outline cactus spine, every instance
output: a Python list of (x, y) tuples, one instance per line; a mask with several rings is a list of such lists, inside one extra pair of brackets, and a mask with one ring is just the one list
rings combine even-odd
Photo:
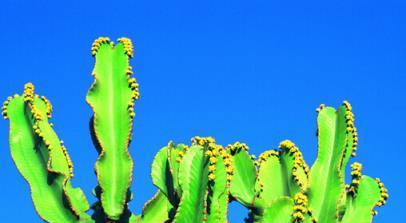
[(128, 208), (128, 203), (132, 198), (131, 189), (133, 162), (128, 150), (131, 140), (134, 111), (134, 101), (139, 98), (138, 84), (129, 63), (133, 55), (133, 45), (129, 39), (121, 37), (115, 45), (108, 37), (100, 37), (92, 44), (91, 53), (95, 59), (95, 65), (93, 70), (94, 82), (88, 91), (86, 99), (94, 113), (90, 125), (91, 137), (99, 154), (95, 167), (98, 183), (93, 193), (99, 200), (92, 205), (93, 215), (88, 214), (89, 204), (82, 190), (72, 186), (73, 165), (63, 141), (58, 138), (49, 121), (52, 114), (52, 106), (49, 100), (36, 94), (32, 83), (27, 83), (22, 94), (7, 98), (2, 107), (2, 115), (10, 121), (10, 151), (17, 168), (29, 184), (35, 209), (45, 222), (68, 223), (76, 222), (87, 223), (115, 222), (120, 223), (155, 223), (163, 222), (186, 223), (194, 222), (227, 223), (228, 203), (238, 201), (250, 210), (245, 222), (316, 223), (359, 223), (372, 222), (376, 207), (384, 205), (388, 198), (388, 192), (381, 180), (362, 175), (362, 164), (355, 162), (351, 164), (351, 179), (346, 181), (345, 172), (351, 157), (356, 155), (358, 139), (351, 105), (346, 101), (337, 109), (323, 105), (318, 108), (317, 126), (318, 154), (315, 162), (310, 169), (299, 149), (291, 140), (282, 141), (277, 149), (265, 151), (257, 159), (250, 154), (247, 144), (238, 142), (225, 146), (217, 145), (213, 137), (194, 137), (190, 146), (183, 144), (176, 144), (171, 141), (158, 152), (153, 161), (151, 171), (152, 182), (159, 190), (144, 206), (141, 215), (132, 214)]

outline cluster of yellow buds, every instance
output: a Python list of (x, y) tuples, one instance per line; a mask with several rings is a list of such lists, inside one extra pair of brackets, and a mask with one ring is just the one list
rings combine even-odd
[(351, 172), (352, 180), (348, 190), (350, 193), (354, 194), (357, 192), (357, 188), (360, 182), (360, 180), (362, 176), (361, 169), (362, 171), (362, 165), (363, 164), (356, 162), (352, 164), (351, 163), (351, 167), (352, 171)]
[[(49, 152), (51, 149), (51, 142), (47, 139), (46, 139), (44, 134), (40, 127), (40, 121), (42, 120), (35, 119), (33, 127), (34, 132), (40, 137), (42, 141), (45, 145)], [(35, 107), (31, 107), (34, 108), (35, 110)]]
[(179, 151), (178, 154), (177, 159), (176, 157), (176, 162), (180, 163), (182, 159), (184, 156), (184, 152), (183, 151)]
[(47, 116), (49, 118), (51, 118), (52, 114), (52, 105), (48, 99), (44, 96), (42, 96), (41, 99), (45, 102), (46, 106)]
[(273, 156), (278, 157), (279, 157), (279, 152), (275, 150), (269, 150), (264, 152), (259, 156), (256, 164), (259, 166), (269, 158)]
[(128, 110), (130, 116), (132, 119), (135, 115), (134, 106), (134, 102), (133, 100), (137, 100), (139, 98), (138, 83), (137, 83), (135, 78), (130, 78), (128, 79), (129, 87), (130, 87), (132, 91), (132, 95), (131, 97), (132, 99), (128, 104), (127, 110)]
[[(351, 154), (353, 157), (356, 156), (357, 147), (358, 143), (358, 134), (356, 129), (354, 125), (354, 120), (355, 122), (353, 111), (352, 113), (352, 108), (351, 104), (347, 101), (344, 101), (343, 104), (345, 106), (346, 110), (345, 114), (346, 122), (346, 126), (347, 126), (346, 130), (347, 134), (352, 134), (352, 142), (353, 140), (351, 151), (352, 149), (352, 153)], [(347, 144), (348, 142), (348, 137), (347, 139)]]
[(42, 119), (43, 118), (41, 113), (34, 104), (30, 104), (30, 106), (31, 112), (33, 116), (36, 121), (41, 121)]
[(65, 145), (64, 147), (64, 143), (61, 139), (60, 143), (60, 147), (67, 162), (68, 167), (69, 169), (69, 173), (70, 177), (73, 177), (73, 164), (68, 153), (67, 152)]
[(379, 201), (377, 202), (376, 206), (384, 206), (382, 205), (386, 204), (387, 200), (389, 197), (387, 188), (386, 188), (379, 178), (376, 178), (376, 182), (378, 183), (380, 189), (381, 197)]
[(8, 119), (7, 108), (8, 105), (13, 98), (10, 96), (3, 102), (2, 109), (2, 114), (4, 118), (4, 119)]
[(129, 79), (130, 77), (133, 73), (133, 71), (132, 66), (128, 65), (127, 67), (126, 74)]
[(101, 45), (105, 43), (112, 44), (113, 44), (108, 37), (100, 37), (94, 41), (91, 48), (91, 52), (92, 56), (95, 56)]
[(231, 157), (230, 156), (227, 152), (227, 150), (223, 149), (222, 149), (220, 153), (221, 156), (224, 162), (225, 168), (226, 168), (227, 178), (227, 182), (228, 186), (230, 185), (232, 178), (232, 177), (234, 173), (234, 169), (232, 163)]
[(40, 137), (41, 137), (41, 140), (44, 136), (41, 130), (40, 130), (38, 122), (36, 122), (35, 124), (34, 122), (33, 128), (34, 132)]
[(24, 91), (23, 95), (24, 99), (24, 102), (32, 102), (34, 98), (34, 85), (31, 83), (26, 83), (24, 86)]
[[(175, 162), (179, 163), (183, 160), (182, 159), (187, 151), (188, 151), (188, 147), (186, 145), (180, 144), (184, 148), (178, 149), (179, 145), (175, 145), (173, 141), (171, 141), (173, 140), (169, 141), (166, 147), (167, 149), (168, 159), (171, 163), (172, 157), (173, 156), (177, 157), (176, 158)], [(172, 168), (171, 171), (172, 173)], [(172, 154), (174, 155), (171, 155)]]
[(128, 80), (129, 86), (133, 92), (132, 93), (132, 99), (134, 100), (138, 100), (140, 95), (139, 92), (139, 85), (136, 80), (136, 78), (132, 77), (134, 78), (129, 78)]
[(217, 157), (216, 156), (213, 152), (213, 151), (208, 150), (205, 155), (209, 157), (209, 168), (208, 166), (209, 173), (208, 177), (209, 181), (214, 181), (215, 179), (215, 173), (217, 161)]
[(294, 208), (293, 216), (294, 222), (303, 222), (307, 213), (309, 213), (308, 204), (308, 200), (307, 196), (303, 193), (299, 192), (294, 197), (294, 205), (293, 210)]
[(282, 151), (287, 152), (293, 156), (294, 158), (294, 163), (292, 173), (293, 177), (300, 187), (305, 187), (304, 182), (301, 181), (298, 175), (298, 169), (301, 168), (303, 169), (306, 175), (308, 175), (310, 171), (309, 167), (308, 166), (304, 160), (303, 156), (299, 149), (294, 143), (289, 140), (285, 140), (280, 143), (279, 147)]
[(221, 146), (215, 144), (215, 142), (214, 138), (210, 137), (204, 137), (196, 136), (191, 139), (193, 145), (197, 145), (205, 147), (206, 150), (204, 155), (208, 157), (209, 159), (209, 165), (208, 167), (209, 173), (208, 177), (209, 181), (214, 181), (216, 176), (215, 175), (217, 160), (217, 156), (219, 153), (219, 149), (221, 149)]
[(127, 55), (131, 58), (132, 58), (134, 53), (133, 49), (133, 45), (130, 39), (123, 37), (118, 39), (118, 42), (122, 43), (124, 47), (126, 55)]
[[(47, 139), (46, 138), (43, 132), (41, 131), (40, 124), (41, 119), (35, 119), (33, 127), (34, 132), (39, 136), (49, 152), (53, 149), (51, 143), (51, 141)], [(64, 143), (61, 139), (60, 143), (60, 147), (65, 158), (67, 162), (67, 164), (69, 171), (69, 176), (72, 177), (73, 177), (73, 164), (70, 158), (64, 145)], [(31, 106), (32, 112), (34, 114), (34, 118), (36, 116), (34, 113), (39, 113), (35, 106)], [(33, 112), (33, 110), (36, 110), (36, 112)]]
[(238, 142), (236, 142), (232, 145), (228, 145), (226, 148), (226, 150), (228, 150), (232, 152), (234, 152), (240, 149), (242, 149), (248, 151), (249, 147), (244, 143)]
[(196, 136), (191, 139), (193, 145), (208, 146), (210, 142), (211, 143), (213, 144), (215, 143), (215, 139), (212, 137), (204, 137)]

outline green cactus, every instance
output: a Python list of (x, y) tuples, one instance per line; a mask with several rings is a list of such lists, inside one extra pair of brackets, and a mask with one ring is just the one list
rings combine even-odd
[[(245, 144), (237, 143), (231, 146), (231, 153), (235, 171), (231, 185), (231, 196), (251, 210), (246, 222), (270, 222), (282, 219), (276, 222), (357, 222), (372, 222), (372, 217), (376, 214), (375, 207), (384, 205), (388, 197), (387, 190), (379, 180), (374, 181), (371, 177), (360, 175), (361, 164), (355, 163), (351, 165), (353, 179), (349, 185), (345, 185), (345, 170), (351, 156), (355, 156), (358, 140), (351, 105), (346, 101), (337, 110), (333, 108), (322, 105), (317, 109), (318, 113), (318, 157), (310, 170), (306, 164), (301, 153), (294, 143), (288, 140), (281, 142), (278, 150), (267, 151), (260, 155), (257, 161), (249, 160), (248, 148)], [(293, 207), (290, 211), (276, 212), (272, 210), (277, 206), (284, 206), (280, 209), (287, 210), (289, 206)]]
[(317, 128), (318, 144), (318, 156), (313, 166), (309, 168), (297, 146), (289, 140), (282, 141), (277, 149), (264, 152), (257, 159), (250, 154), (247, 144), (237, 142), (225, 147), (218, 145), (212, 137), (194, 137), (190, 146), (170, 142), (158, 152), (153, 161), (151, 171), (152, 182), (159, 190), (144, 206), (141, 215), (134, 215), (128, 208), (128, 203), (133, 196), (130, 190), (132, 178), (133, 161), (128, 150), (131, 139), (134, 111), (134, 101), (139, 98), (138, 85), (135, 78), (131, 77), (132, 71), (129, 61), (133, 55), (133, 47), (129, 39), (121, 37), (116, 45), (104, 36), (93, 42), (91, 53), (96, 58), (93, 74), (95, 80), (88, 93), (86, 98), (94, 113), (90, 125), (91, 137), (99, 154), (95, 167), (98, 183), (93, 193), (99, 200), (90, 206), (94, 213), (89, 215), (89, 204), (81, 189), (73, 187), (71, 180), (73, 176), (73, 166), (64, 144), (55, 133), (50, 122), (52, 106), (48, 100), (35, 94), (33, 85), (29, 83), (25, 85), (23, 94), (10, 97), (5, 101), (2, 109), (4, 117), (10, 120), (10, 148), (12, 157), (18, 169), (30, 186), (32, 199), (36, 210), (42, 219), (47, 222), (66, 223), (78, 222), (87, 223), (115, 222), (120, 223), (156, 223), (163, 222), (186, 223), (194, 222), (227, 223), (228, 203), (236, 201), (247, 207), (250, 213), (245, 222), (280, 222), (359, 223), (372, 222), (376, 207), (385, 204), (388, 197), (387, 190), (379, 179), (375, 180), (361, 173), (362, 165), (356, 162), (351, 165), (351, 181), (346, 185), (345, 177), (346, 167), (351, 156), (355, 156), (358, 140), (351, 105), (346, 101), (337, 110), (323, 105), (318, 108)]
[(72, 187), (70, 180), (73, 176), (73, 167), (62, 141), (57, 136), (48, 120), (51, 116), (52, 108), (50, 102), (44, 97), (40, 97), (34, 93), (34, 88), (32, 84), (26, 84), (23, 95), (14, 95), (14, 97), (10, 97), (4, 102), (3, 109), (3, 115), (10, 120), (10, 148), (12, 157), (18, 169), (30, 186), (31, 190), (31, 196), (37, 212), (44, 220), (51, 222), (73, 222), (77, 221), (86, 222), (91, 218), (85, 213), (89, 207), (88, 203), (81, 189)]

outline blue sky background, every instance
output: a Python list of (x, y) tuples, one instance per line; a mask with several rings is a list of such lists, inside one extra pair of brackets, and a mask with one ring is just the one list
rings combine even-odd
[[(75, 166), (74, 184), (83, 188), (91, 201), (96, 200), (89, 194), (97, 182), (92, 169), (97, 155), (89, 137), (88, 122), (93, 112), (85, 101), (85, 95), (93, 80), (91, 74), (93, 63), (90, 51), (91, 42), (99, 36), (109, 36), (114, 39), (123, 36), (131, 37), (135, 44), (135, 58), (132, 62), (140, 86), (141, 98), (137, 103), (133, 141), (130, 149), (135, 162), (133, 190), (135, 199), (129, 207), (138, 214), (142, 206), (156, 191), (149, 176), (151, 163), (155, 153), (171, 139), (178, 143), (188, 143), (193, 135), (215, 136), (218, 142), (225, 145), (238, 140), (248, 143), (252, 153), (258, 155), (264, 150), (276, 147), (280, 141), (289, 138), (299, 146), (309, 164), (314, 161), (317, 149), (315, 108), (321, 103), (337, 107), (345, 98), (353, 104), (360, 139), (358, 155), (354, 160), (364, 163), (364, 174), (382, 179), (389, 189), (390, 197), (388, 205), (380, 209), (375, 221), (380, 223), (399, 222), (404, 219), (406, 194), (405, 166), (406, 144), (405, 92), (406, 76), (406, 2), (393, 0), (379, 1), (372, 0), (288, 1), (177, 1), (70, 1), (66, 3), (51, 1), (31, 1), (3, 0), (0, 9), (1, 50), (0, 61), (1, 70), (0, 95), (1, 100), (15, 93), (20, 93), (25, 82), (32, 81), (40, 94), (45, 95), (53, 102), (55, 130), (65, 142)], [(0, 120), (0, 213), (2, 222), (40, 222), (32, 206), (27, 185), (16, 169), (10, 157), (8, 146), (8, 123)], [(231, 222), (241, 222), (247, 211), (239, 205), (231, 204), (229, 213)]]

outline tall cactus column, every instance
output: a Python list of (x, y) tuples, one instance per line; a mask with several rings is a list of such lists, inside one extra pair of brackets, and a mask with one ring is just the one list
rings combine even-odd
[(133, 101), (139, 98), (138, 85), (135, 79), (131, 77), (132, 71), (129, 60), (133, 55), (133, 47), (131, 41), (126, 38), (120, 38), (115, 46), (108, 38), (102, 37), (95, 41), (92, 47), (92, 54), (95, 58), (95, 63), (93, 74), (95, 80), (87, 95), (87, 101), (94, 111), (91, 126), (94, 142), (98, 149), (99, 155), (95, 165), (95, 170), (98, 180), (100, 192), (98, 195), (104, 212), (107, 218), (113, 220), (119, 220), (126, 209), (126, 204), (132, 179), (133, 162), (128, 150), (130, 142), (132, 130), (132, 123), (134, 114)]

